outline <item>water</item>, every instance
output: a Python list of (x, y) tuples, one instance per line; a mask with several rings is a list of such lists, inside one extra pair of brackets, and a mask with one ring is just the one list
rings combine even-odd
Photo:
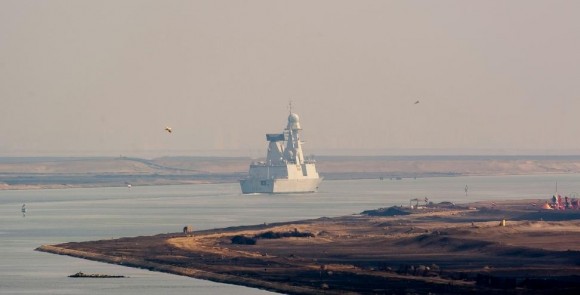
[[(34, 251), (40, 245), (175, 232), (179, 232), (185, 225), (192, 225), (195, 230), (323, 217), (331, 217), (358, 213), (364, 210), (395, 205), (409, 205), (409, 199), (428, 197), (432, 202), (449, 201), (458, 203), (484, 200), (517, 199), (548, 199), (555, 191), (556, 180), (561, 195), (580, 191), (580, 175), (561, 175), (426, 178), (395, 180), (383, 180), (324, 181), (317, 194), (265, 195), (241, 195), (238, 184), (226, 184), (105, 188), (11, 191), (0, 191), (0, 294), (179, 294), (187, 293), (204, 294), (265, 294), (270, 292), (237, 286), (216, 283), (184, 277), (96, 262)], [(79, 271), (129, 276), (121, 279), (75, 279), (66, 277)], [(24, 218), (20, 209), (24, 202), (28, 210)], [(464, 189), (468, 185), (467, 197)]]

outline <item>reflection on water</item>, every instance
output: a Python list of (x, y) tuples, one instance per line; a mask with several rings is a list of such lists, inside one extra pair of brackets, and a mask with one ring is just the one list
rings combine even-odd
[[(231, 184), (133, 187), (12, 191), (0, 191), (0, 289), (2, 294), (181, 294), (185, 293), (206, 294), (255, 294), (263, 291), (113, 265), (33, 251), (38, 245), (125, 237), (181, 231), (184, 225), (192, 225), (195, 230), (322, 217), (330, 217), (358, 213), (366, 209), (409, 204), (410, 199), (428, 197), (432, 202), (449, 201), (458, 203), (492, 199), (546, 199), (555, 192), (555, 182), (558, 181), (558, 190), (562, 195), (580, 191), (580, 175), (540, 175), (534, 176), (459, 177), (388, 180), (324, 181), (317, 194), (263, 195), (241, 195), (238, 184)], [(89, 280), (66, 277), (79, 271), (91, 273), (119, 274), (130, 278)], [(26, 204), (26, 212), (22, 212), (22, 204)], [(466, 196), (466, 184), (469, 188)]]

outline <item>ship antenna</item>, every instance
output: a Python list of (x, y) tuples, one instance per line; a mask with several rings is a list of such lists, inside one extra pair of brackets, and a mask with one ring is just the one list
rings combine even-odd
[(289, 103), (289, 111), (291, 115), (292, 112), (292, 100), (290, 100)]

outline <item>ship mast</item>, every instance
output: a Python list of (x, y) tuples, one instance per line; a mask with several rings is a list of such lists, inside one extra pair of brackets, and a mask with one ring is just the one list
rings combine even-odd
[(301, 147), (299, 132), (301, 129), (299, 121), (299, 116), (292, 112), (292, 104), (290, 101), (289, 105), (289, 109), (288, 124), (286, 128), (288, 135), (286, 147), (285, 152), (285, 158), (291, 162), (300, 165), (304, 163), (304, 159)]

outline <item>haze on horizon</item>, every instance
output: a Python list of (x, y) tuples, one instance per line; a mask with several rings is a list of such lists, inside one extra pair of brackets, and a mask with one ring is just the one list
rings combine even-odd
[[(0, 156), (46, 156), (123, 155), (132, 156), (221, 155), (264, 156), (266, 147), (265, 134), (279, 132), (285, 127), (290, 99), (294, 111), (300, 115), (306, 154), (384, 154), (497, 153), (580, 154), (580, 22), (578, 1), (158, 1), (134, 0), (106, 1), (0, 1)], [(173, 128), (172, 135), (164, 131), (166, 125)]]

